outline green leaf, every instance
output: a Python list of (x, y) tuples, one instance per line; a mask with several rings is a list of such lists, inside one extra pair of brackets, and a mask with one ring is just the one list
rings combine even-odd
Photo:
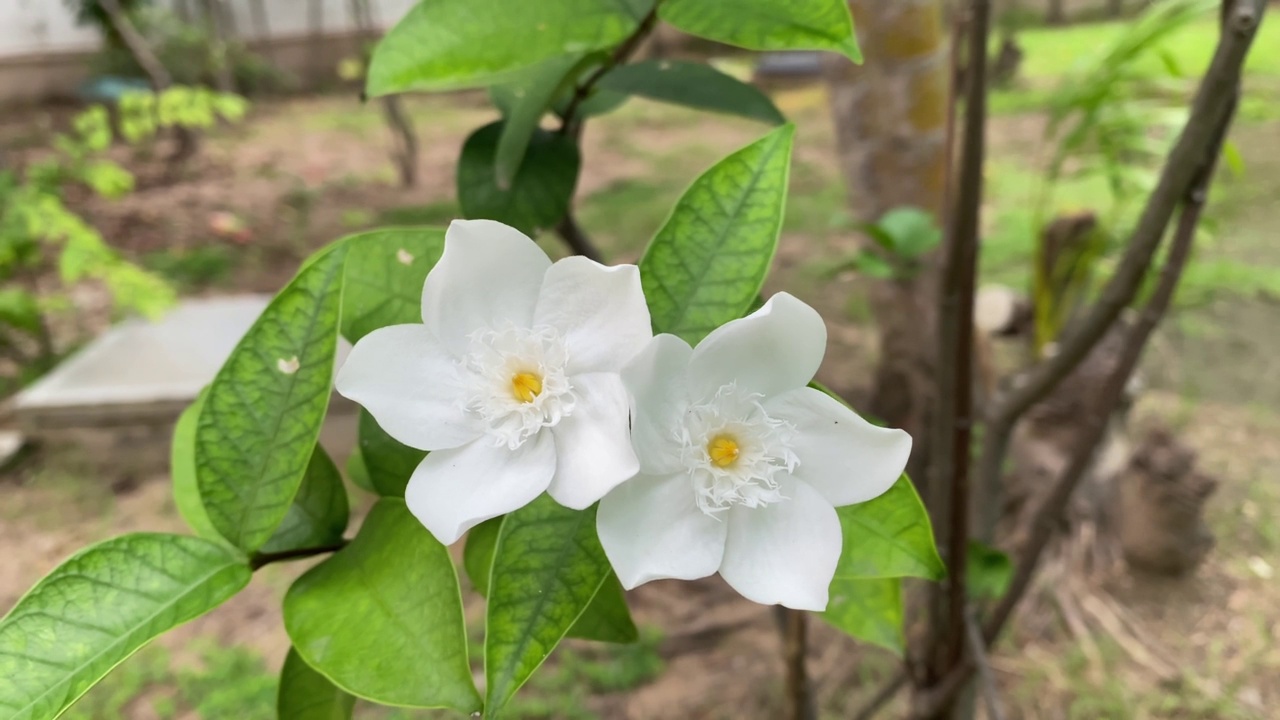
[(496, 150), (495, 160), (496, 186), (502, 190), (510, 189), (541, 119), (547, 109), (583, 58), (583, 54), (570, 54), (549, 59), (521, 74), (517, 80), (505, 86), (501, 93), (505, 95), (502, 127)]
[[(609, 576), (586, 609), (569, 630), (566, 636), (603, 642), (622, 643), (636, 642), (639, 635), (625, 600), (625, 592), (614, 574), (610, 572)], [(473, 586), (480, 595), (487, 596), (493, 557), (503, 517), (498, 517), (485, 521), (468, 532), (464, 554), (464, 566)]]
[(295, 649), (291, 649), (286, 657), (280, 680), (277, 703), (277, 720), (351, 720), (356, 698), (333, 685), (327, 678), (313, 669), (300, 657)]
[(346, 245), (338, 244), (310, 262), (272, 301), (237, 346), (209, 387), (198, 423), (196, 442), (197, 481), (204, 506), (212, 523), (225, 538), (248, 553), (256, 550), (269, 539), (286, 515), (309, 464), (330, 397), (342, 291), (342, 274)]
[(853, 261), (853, 268), (859, 273), (876, 279), (889, 279), (895, 277), (895, 269), (893, 265), (874, 252), (863, 250), (856, 255)]
[(747, 84), (704, 63), (669, 60), (649, 60), (618, 67), (601, 78), (598, 86), (604, 90), (634, 95), (702, 110), (739, 116), (775, 125), (785, 123), (785, 118), (766, 94), (754, 86)]
[(500, 516), (485, 521), (468, 531), (464, 551), (463, 564), (474, 589), (482, 596), (487, 597), (493, 557), (501, 525), (505, 516)]
[(196, 435), (199, 417), (207, 388), (181, 414), (175, 427), (171, 450), (171, 473), (175, 506), (190, 529), (199, 536), (210, 540), (223, 541), (222, 537), (209, 518), (201, 500), (197, 480), (195, 456)]
[(48, 720), (56, 717), (113, 668), (153, 638), (218, 606), (245, 586), (252, 575), (244, 558), (233, 549), (198, 538), (165, 534), (141, 533), (117, 537), (81, 551), (54, 570), (23, 597), (0, 623), (0, 713), (9, 720)]
[(666, 223), (651, 242), (640, 262), (642, 281), (655, 332), (672, 333), (694, 344), (719, 325), (741, 316), (758, 295), (775, 252), (784, 212), (794, 127), (788, 124), (725, 158), (697, 179), (680, 199)]
[(945, 576), (945, 567), (937, 551), (929, 518), (909, 478), (904, 473), (888, 491), (871, 501), (837, 508), (844, 537), (843, 549), (836, 571), (836, 578), (883, 578), (909, 576), (937, 580)]
[(809, 49), (836, 51), (859, 63), (861, 57), (853, 31), (853, 21), (845, 0), (735, 0), (728, 2), (701, 0), (667, 0), (658, 6), (659, 17), (679, 29), (690, 34), (747, 49), (760, 51)]
[(361, 409), (359, 418), (358, 431), (360, 453), (364, 460), (364, 466), (374, 491), (381, 495), (391, 497), (403, 497), (405, 488), (413, 472), (426, 456), (426, 452), (405, 446), (384, 432), (367, 410)]
[(341, 541), (348, 524), (350, 513), (346, 489), (336, 465), (320, 445), (316, 444), (302, 482), (283, 520), (272, 536), (260, 549), (265, 553), (276, 553), (299, 549), (331, 546)]
[[(41, 331), (43, 320), (37, 300), (35, 296), (19, 288), (0, 289), (0, 326), (7, 326), (19, 329), (30, 334), (35, 334)], [(8, 264), (0, 261), (0, 267)], [(4, 243), (11, 242), (4, 239)]]
[(916, 258), (938, 246), (942, 239), (942, 232), (931, 213), (915, 207), (901, 206), (887, 211), (874, 225), (878, 232), (872, 234), (882, 246), (894, 253), (906, 258)]
[(530, 2), (526, 0), (433, 0), (416, 4), (387, 34), (373, 52), (365, 90), (370, 97), (410, 90), (433, 90), (485, 86), (508, 79), (514, 72), (556, 56), (600, 50), (618, 44), (637, 28), (653, 0), (560, 0), (556, 2)]
[(855, 579), (851, 578), (836, 578), (830, 586), (828, 608), (820, 615), (824, 620), (852, 637), (885, 648), (901, 656), (904, 648), (904, 613), (900, 578)]
[(465, 217), (496, 220), (512, 226), (534, 237), (543, 230), (554, 226), (566, 213), (575, 189), (581, 162), (579, 149), (573, 139), (537, 128), (530, 139), (523, 161), (507, 189), (498, 188), (496, 177), (496, 153), (504, 122), (500, 121), (478, 129), (464, 142), (457, 170), (457, 190), (460, 207)]
[(465, 712), (479, 711), (480, 703), (468, 665), (466, 636), (458, 581), (448, 551), (411, 515), (401, 499), (383, 498), (375, 504), (352, 543), (300, 577), (289, 590), (284, 601), (284, 625), (298, 653), (308, 664), (346, 692), (383, 704), (416, 707), (449, 707)]
[(342, 306), (342, 335), (353, 343), (376, 329), (391, 325), (421, 322), (421, 300), (425, 278), (443, 253), (445, 231), (435, 228), (388, 228), (351, 235), (344, 240), (347, 250)]
[(966, 586), (971, 597), (982, 599), (992, 599), (1000, 597), (1005, 594), (1013, 574), (1013, 564), (1009, 557), (1003, 552), (980, 542), (971, 540), (968, 545), (967, 554)]
[(360, 449), (356, 447), (347, 458), (346, 469), (347, 478), (358, 487), (370, 493), (377, 492), (372, 483), (367, 467)]
[(506, 516), (499, 532), (489, 590), (485, 639), (486, 719), (495, 718), (520, 687), (545, 660), (591, 602), (610, 574), (610, 565), (598, 541), (595, 528), (595, 507), (580, 512), (564, 508), (545, 494), (532, 503)]
[(1229, 139), (1223, 143), (1222, 152), (1222, 157), (1228, 169), (1233, 176), (1239, 177), (1243, 175), (1245, 170), (1245, 162), (1238, 145), (1233, 141)]

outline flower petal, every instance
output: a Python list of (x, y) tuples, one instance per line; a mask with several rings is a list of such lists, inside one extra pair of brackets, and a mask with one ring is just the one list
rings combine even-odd
[(675, 434), (690, 403), (687, 380), (689, 359), (693, 351), (685, 341), (673, 335), (662, 334), (655, 337), (622, 372), (622, 378), (632, 399), (631, 435), (642, 472), (649, 474), (668, 474), (680, 468), (680, 446)]
[(835, 399), (816, 389), (804, 387), (771, 398), (764, 403), (765, 409), (774, 417), (791, 422), (798, 431), (791, 442), (799, 461), (793, 475), (811, 486), (837, 507), (871, 500), (888, 490), (901, 475), (911, 451), (913, 439), (904, 430), (876, 427)]
[(366, 408), (388, 434), (402, 443), (419, 449), (432, 451), (458, 447), (479, 437), (483, 430), (477, 420), (464, 409), (460, 364), (422, 324), (407, 324), (379, 328), (358, 340), (336, 376), (335, 385), (339, 393)]
[(486, 437), (462, 447), (429, 454), (413, 473), (405, 492), (405, 498), (409, 509), (442, 544), (450, 545), (471, 528), (483, 521), (515, 510), (531, 502), (547, 488), (555, 471), (556, 462), (554, 441), (550, 433), (540, 432), (513, 452), (504, 445), (496, 446)]
[(529, 238), (514, 228), (489, 220), (454, 220), (447, 230), (444, 253), (428, 274), (424, 287), (422, 306), (424, 323), (456, 354), (465, 350), (468, 335), (477, 329), (499, 327), (509, 321), (519, 327), (529, 327), (543, 278), (551, 263), (545, 253)]
[(707, 515), (697, 508), (689, 475), (681, 473), (664, 476), (641, 475), (622, 484), (601, 500), (597, 516), (597, 530), (604, 550), (624, 587), (630, 589), (653, 580), (670, 578), (688, 580), (706, 577), (717, 571), (724, 553), (727, 523)]
[(590, 373), (569, 377), (576, 399), (574, 411), (551, 429), (555, 439), (557, 458), (556, 472), (548, 489), (549, 494), (560, 504), (573, 509), (581, 510), (596, 502), (620, 483), (634, 476), (639, 470), (639, 464), (630, 441), (628, 395), (620, 377), (613, 373)]
[(787, 499), (756, 508), (737, 506), (731, 509), (727, 522), (729, 527), (725, 553), (720, 569), (721, 576), (745, 598), (763, 604), (779, 604), (798, 610), (824, 611), (828, 601), (828, 588), (833, 578), (842, 547), (842, 534), (838, 517), (832, 505), (814, 489), (802, 482), (792, 479), (781, 483), (783, 494)]
[(826, 347), (826, 330), (822, 319), (813, 308), (787, 293), (777, 293), (757, 311), (741, 319), (729, 322), (708, 334), (694, 350), (690, 363), (690, 388), (695, 399), (708, 397), (725, 384), (735, 381), (740, 389), (768, 396), (804, 386), (812, 380), (824, 356)]
[(551, 325), (563, 334), (569, 350), (568, 373), (573, 374), (603, 371), (618, 371), (641, 350), (652, 336), (651, 323), (641, 284), (638, 268), (634, 265), (606, 266), (584, 257), (576, 256), (556, 261), (547, 272), (539, 295), (533, 323)]

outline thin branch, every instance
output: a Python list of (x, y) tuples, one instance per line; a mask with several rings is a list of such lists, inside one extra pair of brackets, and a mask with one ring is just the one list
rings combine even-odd
[(783, 643), (783, 657), (786, 670), (786, 694), (789, 720), (816, 720), (816, 710), (807, 669), (807, 613), (775, 605), (775, 613)]
[[(1089, 464), (1106, 429), (1111, 408), (1116, 405), (1149, 337), (1168, 308), (1190, 251), (1215, 165), (1237, 104), (1242, 65), (1266, 7), (1265, 0), (1224, 0), (1222, 35), (1210, 66), (1197, 91), (1186, 127), (1168, 157), (1158, 185), (1148, 201), (1120, 267), (1104, 291), (1103, 300), (1125, 299), (1099, 332), (1094, 329), (1110, 311), (1096, 306), (1078, 332), (1067, 341), (1060, 353), (1033, 370), (1028, 380), (991, 415), (1002, 435), (992, 445), (993, 427), (987, 426), (981, 468), (983, 474), (999, 472), (1012, 426), (1021, 414), (1055, 387), (1092, 347), (1124, 308), (1133, 300), (1174, 210), (1181, 208), (1174, 236), (1154, 293), (1128, 332), (1117, 363), (1103, 385), (1097, 414), (1089, 419), (1081, 443), (1068, 466), (1034, 514), (1028, 539), (1023, 545), (1009, 589), (983, 625), (983, 641), (989, 646), (1000, 634), (1029, 586), (1040, 556), (1051, 537), (1055, 522)], [(976, 668), (967, 656), (945, 679), (917, 697), (913, 713), (919, 718), (935, 714), (962, 689)], [(906, 675), (895, 678), (882, 694), (894, 692)], [(1136, 279), (1130, 280), (1126, 268), (1137, 263)], [(1062, 359), (1075, 352), (1082, 353), (1072, 363)], [(1165, 222), (1152, 227), (1162, 216)]]
[(597, 82), (607, 73), (615, 67), (626, 62), (657, 24), (657, 1), (654, 6), (646, 15), (631, 35), (615, 48), (614, 52), (579, 85), (575, 89), (574, 94), (562, 115), (561, 133), (568, 133), (577, 120), (577, 113), (581, 105), (587, 98)]
[(154, 90), (158, 93), (166, 89), (173, 84), (172, 76), (150, 48), (145, 39), (137, 30), (122, 9), (117, 0), (99, 0), (99, 5), (107, 15), (109, 21), (136, 61), (147, 75)]
[(1241, 0), (1233, 5), (1211, 63), (1198, 89), (1186, 125), (1167, 158), (1158, 181), (1129, 240), (1125, 254), (1096, 304), (1054, 355), (1031, 369), (1004, 398), (993, 404), (984, 431), (984, 442), (978, 465), (978, 477), (985, 487), (992, 485), (1001, 473), (1013, 428), (1026, 411), (1049, 394), (1068, 375), (1073, 372), (1109, 330), (1123, 309), (1132, 303), (1173, 214), (1194, 181), (1202, 159), (1225, 122), (1229, 122), (1231, 99), (1238, 87), (1242, 66), (1265, 7), (1264, 0)]
[(556, 231), (574, 253), (598, 262), (603, 262), (603, 255), (578, 224), (570, 210), (555, 227)]
[(870, 720), (886, 705), (907, 685), (908, 677), (906, 671), (900, 671), (865, 705), (853, 716), (854, 720)]
[(967, 62), (963, 133), (958, 182), (950, 185), (959, 189), (950, 208), (950, 223), (939, 305), (938, 392), (937, 434), (932, 496), (940, 501), (946, 488), (946, 500), (932, 508), (936, 517), (945, 518), (947, 571), (945, 603), (934, 589), (934, 601), (930, 603), (933, 647), (928, 662), (930, 680), (940, 678), (959, 662), (963, 652), (967, 584), (965, 561), (969, 539), (969, 463), (973, 414), (972, 390), (973, 318), (985, 150), (987, 49), (990, 21), (990, 0), (970, 0), (967, 22)]
[(305, 548), (274, 553), (255, 553), (250, 560), (250, 568), (255, 571), (269, 564), (307, 558), (337, 552), (345, 547), (349, 542), (345, 539), (331, 545), (309, 548)]
[(984, 643), (981, 636), (981, 632), (971, 613), (965, 612), (965, 626), (970, 656), (976, 666), (984, 698), (986, 703), (988, 720), (1003, 720), (1005, 716), (1001, 706)]

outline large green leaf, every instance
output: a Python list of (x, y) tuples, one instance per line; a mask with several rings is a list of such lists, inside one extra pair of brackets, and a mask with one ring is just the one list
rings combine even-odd
[(463, 146), (457, 169), (457, 191), (460, 207), (465, 217), (496, 220), (515, 227), (532, 236), (554, 226), (566, 213), (575, 189), (582, 158), (576, 143), (569, 137), (539, 129), (534, 130), (525, 151), (524, 158), (507, 189), (498, 187), (496, 166), (497, 148), (505, 122), (499, 121), (478, 129), (468, 137)]
[(830, 586), (830, 597), (827, 609), (821, 616), (826, 621), (853, 637), (901, 654), (904, 647), (904, 634), (903, 630), (904, 614), (900, 578), (851, 579), (837, 577)]
[(340, 243), (311, 260), (272, 301), (237, 346), (209, 387), (199, 417), (196, 441), (197, 480), (203, 504), (211, 522), (227, 540), (249, 553), (268, 540), (286, 515), (309, 464), (329, 400), (336, 347), (346, 245)]
[(278, 689), (277, 714), (278, 720), (351, 720), (356, 698), (335, 686), (325, 677), (310, 667), (298, 654), (296, 650), (291, 649), (285, 660)]
[(181, 516), (193, 532), (204, 538), (221, 541), (222, 537), (209, 518), (201, 500), (197, 480), (195, 457), (195, 447), (197, 427), (204, 396), (204, 391), (182, 412), (175, 427), (171, 447), (171, 476), (175, 505)]
[(356, 234), (345, 239), (348, 255), (346, 263), (342, 308), (342, 335), (354, 343), (373, 330), (390, 325), (421, 322), (421, 300), (425, 278), (443, 253), (445, 231), (435, 228), (388, 228)]
[[(581, 639), (617, 643), (628, 643), (636, 641), (639, 636), (626, 602), (624, 590), (614, 574), (610, 572), (610, 577), (605, 582), (582, 614), (568, 631), (567, 636)], [(473, 586), (480, 595), (487, 596), (493, 557), (503, 517), (498, 517), (484, 522), (469, 531), (464, 552), (464, 566)]]
[(139, 533), (118, 537), (80, 551), (39, 582), (0, 622), (0, 711), (7, 720), (47, 720), (58, 716), (110, 670), (156, 636), (221, 604), (247, 584), (251, 574), (244, 557), (226, 546), (198, 538), (164, 534)]
[(265, 553), (276, 553), (299, 549), (332, 546), (341, 541), (348, 524), (350, 513), (346, 489), (336, 465), (323, 448), (316, 445), (302, 482), (284, 518), (272, 536), (260, 549)]
[(604, 90), (633, 95), (708, 111), (736, 115), (775, 125), (785, 123), (785, 118), (766, 94), (754, 86), (747, 84), (704, 63), (670, 60), (649, 60), (618, 67), (601, 78), (598, 86)]
[(532, 503), (506, 516), (501, 527), (495, 550), (488, 599), (485, 642), (486, 718), (495, 718), (520, 687), (545, 660), (591, 602), (610, 574), (610, 565), (598, 541), (595, 528), (595, 507), (580, 512), (564, 508), (545, 494)]
[(667, 0), (659, 5), (659, 18), (690, 34), (743, 48), (762, 51), (811, 49), (836, 51), (857, 62), (861, 60), (853, 29), (853, 21), (845, 0), (685, 0)]
[(555, 2), (530, 2), (526, 0), (433, 0), (418, 3), (380, 42), (372, 55), (365, 90), (370, 97), (416, 89), (431, 90), (484, 86), (510, 78), (513, 72), (553, 57), (608, 48), (617, 44), (633, 32), (653, 4), (653, 0), (559, 0)]
[(936, 549), (929, 518), (909, 478), (903, 474), (887, 492), (868, 502), (837, 508), (843, 532), (843, 549), (836, 572), (836, 578), (865, 579), (909, 576), (935, 580), (945, 576), (945, 567)]
[(470, 713), (481, 708), (468, 665), (466, 636), (457, 577), (447, 550), (411, 515), (402, 500), (384, 497), (373, 507), (352, 543), (299, 578), (287, 593), (284, 603), (284, 624), (297, 651), (308, 664), (346, 692), (384, 704), (417, 707), (447, 707)]
[(504, 120), (495, 155), (495, 176), (498, 189), (509, 189), (524, 159), (526, 151), (543, 115), (566, 82), (573, 77), (572, 72), (582, 61), (583, 55), (579, 53), (551, 58), (520, 74), (518, 79), (499, 89), (490, 90), (492, 94), (503, 96), (502, 100)]
[(368, 411), (361, 409), (358, 425), (359, 450), (371, 485), (379, 495), (394, 497), (403, 497), (406, 486), (413, 472), (426, 456), (426, 452), (405, 446), (387, 434)]
[(757, 297), (777, 247), (778, 235), (783, 219), (794, 127), (788, 124), (720, 161), (695, 181), (678, 202), (669, 219), (650, 244), (640, 262), (642, 281), (655, 332), (672, 333), (694, 344), (717, 326), (741, 316)]

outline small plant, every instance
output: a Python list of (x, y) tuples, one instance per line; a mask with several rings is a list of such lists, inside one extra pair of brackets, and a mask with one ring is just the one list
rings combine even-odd
[(835, 268), (836, 272), (847, 269), (852, 269), (865, 276), (879, 279), (907, 279), (913, 277), (920, 271), (922, 258), (938, 246), (942, 239), (942, 232), (931, 214), (921, 209), (912, 207), (898, 207), (887, 212), (876, 222), (862, 224), (858, 226), (871, 241), (871, 245), (861, 250), (850, 259)]
[[(6, 286), (0, 293), (0, 357), (9, 364), (0, 381), (0, 395), (47, 370), (58, 357), (48, 322), (48, 315), (69, 305), (65, 293), (37, 290), (37, 276), (55, 269), (64, 288), (85, 281), (101, 282), (109, 291), (118, 311), (155, 316), (173, 301), (174, 291), (165, 281), (129, 262), (109, 247), (100, 232), (64, 204), (67, 189), (80, 186), (101, 197), (114, 200), (133, 191), (133, 175), (105, 155), (116, 136), (109, 111), (103, 106), (92, 106), (74, 118), (71, 132), (53, 137), (53, 155), (18, 169), (0, 169), (0, 281)], [(122, 98), (119, 109), (119, 136), (133, 145), (153, 138), (161, 127), (206, 127), (220, 117), (231, 121), (244, 115), (244, 100), (197, 88), (175, 87), (159, 95), (148, 92), (132, 92)]]

